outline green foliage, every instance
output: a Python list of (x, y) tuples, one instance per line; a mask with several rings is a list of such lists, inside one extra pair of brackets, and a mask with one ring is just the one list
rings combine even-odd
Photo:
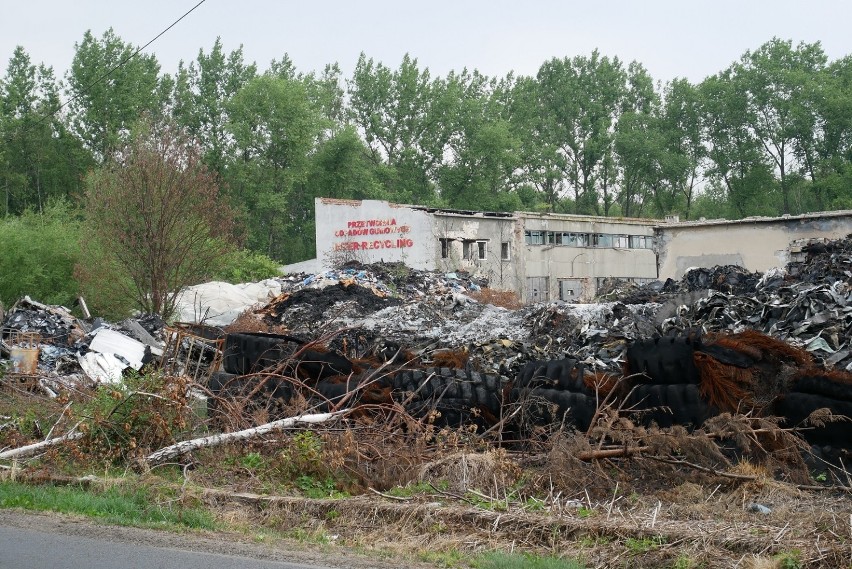
[(549, 556), (540, 556), (528, 554), (511, 554), (499, 552), (492, 552), (480, 556), (474, 560), (473, 565), (476, 569), (582, 569), (586, 566), (577, 560), (561, 558)]
[(661, 536), (654, 536), (656, 537), (634, 538), (627, 538), (625, 541), (625, 545), (629, 552), (633, 554), (643, 554), (656, 549), (663, 545), (665, 543), (665, 539)]
[(256, 452), (250, 452), (241, 458), (240, 462), (243, 467), (250, 470), (257, 470), (264, 464), (264, 460), (261, 454)]
[(337, 499), (347, 497), (348, 493), (342, 492), (338, 490), (335, 480), (331, 478), (319, 479), (309, 475), (302, 475), (297, 478), (294, 485), (308, 497), (316, 499), (327, 498), (333, 498)]
[(775, 562), (778, 569), (802, 569), (804, 565), (801, 559), (801, 552), (797, 550), (794, 550), (789, 552), (785, 552), (778, 554), (773, 557), (773, 561)]
[(43, 303), (71, 306), (80, 289), (73, 275), (74, 267), (80, 257), (81, 228), (77, 213), (65, 202), (59, 201), (46, 206), (42, 215), (29, 210), (19, 217), (8, 217), (0, 221), (0, 274), (4, 275), (0, 280), (0, 300), (8, 306), (25, 294)]
[(93, 489), (85, 490), (73, 487), (31, 486), (9, 481), (0, 482), (0, 507), (78, 514), (96, 518), (110, 524), (156, 527), (177, 527), (212, 530), (216, 528), (212, 515), (201, 508), (186, 505), (181, 502), (170, 499), (162, 499), (145, 487), (126, 488), (121, 486), (114, 486), (103, 490)]
[[(389, 495), (400, 497), (409, 497), (421, 494), (430, 494), (435, 492), (430, 483), (426, 482), (418, 482), (416, 483), (411, 483), (405, 486), (397, 486), (387, 491)], [(448, 481), (441, 481), (435, 486), (442, 490), (446, 490), (449, 486)]]
[(51, 68), (32, 64), (28, 54), (19, 45), (10, 60), (5, 76), (0, 81), (0, 139), (4, 140), (0, 148), (0, 186), (2, 193), (0, 212), (5, 215), (23, 213), (27, 208), (42, 212), (47, 204), (59, 198), (67, 198), (80, 191), (82, 175), (91, 161), (80, 142), (70, 133), (60, 117), (53, 113), (60, 107), (60, 88)]
[(167, 319), (171, 316), (181, 287), (207, 281), (223, 255), (227, 254), (233, 241), (233, 211), (220, 199), (218, 183), (201, 161), (201, 149), (171, 124), (144, 119), (118, 158), (87, 177), (85, 230), (87, 239), (76, 274), (82, 285), (88, 289), (111, 288), (107, 297), (113, 302), (120, 298), (133, 299), (141, 312), (157, 314)]
[[(143, 53), (137, 55), (133, 46), (125, 42), (110, 28), (99, 38), (95, 38), (89, 30), (85, 33), (82, 42), (75, 44), (75, 55), (68, 75), (70, 128), (89, 150), (102, 162), (107, 161), (112, 151), (121, 145), (123, 136), (130, 131), (141, 115), (147, 114), (160, 115), (160, 101), (157, 93), (159, 66), (155, 56)], [(108, 72), (110, 81), (102, 80)]]
[(238, 249), (222, 257), (220, 267), (212, 276), (215, 280), (219, 280), (235, 284), (249, 282), (255, 282), (280, 275), (279, 264), (265, 255), (257, 252), (244, 249)]
[(155, 370), (147, 373), (129, 373), (120, 384), (102, 384), (97, 387), (92, 397), (79, 409), (73, 406), (70, 414), (80, 420), (79, 430), (86, 435), (69, 446), (70, 456), (75, 460), (88, 463), (94, 459), (114, 464), (123, 464), (130, 460), (174, 443), (188, 429), (188, 421), (192, 412), (187, 400), (187, 378), (166, 376)]

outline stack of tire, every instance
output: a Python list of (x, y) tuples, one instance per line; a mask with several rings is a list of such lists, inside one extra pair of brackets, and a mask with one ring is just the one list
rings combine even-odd
[(325, 388), (315, 389), (331, 378), (341, 376), (348, 377), (354, 369), (351, 361), (334, 351), (322, 351), (304, 347), (305, 341), (291, 336), (263, 333), (231, 333), (226, 336), (223, 352), (223, 371), (212, 374), (208, 387), (213, 397), (208, 398), (208, 416), (215, 418), (232, 412), (233, 407), (230, 403), (234, 401), (247, 400), (243, 414), (265, 408), (270, 419), (280, 418), (296, 392), (293, 379), (314, 389), (308, 393), (321, 393)]
[(682, 425), (688, 428), (696, 428), (709, 418), (719, 412), (702, 397), (700, 386), (701, 378), (695, 362), (696, 349), (701, 347), (701, 341), (690, 336), (680, 337), (663, 337), (633, 342), (626, 351), (627, 390), (623, 407), (634, 412), (634, 416), (644, 425), (655, 424), (660, 427), (669, 427), (673, 425)]
[(597, 409), (598, 401), (602, 396), (589, 386), (587, 379), (588, 370), (586, 365), (575, 359), (565, 358), (557, 360), (529, 362), (520, 370), (512, 387), (510, 397), (512, 404), (521, 406), (516, 421), (523, 435), (531, 428), (556, 424), (574, 428), (580, 431), (586, 431), (590, 426)]
[[(841, 449), (849, 449), (852, 444), (852, 389), (852, 375), (845, 372), (831, 372), (820, 370), (808, 370), (792, 380), (788, 392), (777, 399), (774, 412), (785, 420), (785, 427), (805, 427), (802, 431), (803, 437), (811, 444), (817, 447), (822, 454), (832, 457)], [(821, 409), (828, 409), (833, 417), (824, 416), (816, 421), (808, 420), (813, 413)]]
[(439, 427), (460, 427), (466, 425), (474, 425), (480, 429), (488, 428), (500, 421), (503, 399), (504, 380), (500, 375), (485, 374), (464, 369), (456, 369), (444, 367), (429, 367), (424, 369), (412, 369), (397, 371), (390, 380), (394, 399), (403, 406), (409, 414)]

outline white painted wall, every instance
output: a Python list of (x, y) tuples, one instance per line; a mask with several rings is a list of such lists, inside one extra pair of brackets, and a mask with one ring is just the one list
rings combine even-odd
[(316, 212), (316, 229), (317, 259), (323, 267), (328, 268), (349, 260), (356, 260), (364, 263), (385, 262), (402, 262), (415, 269), (435, 269), (432, 223), (432, 217), (426, 212), (378, 200), (342, 200), (317, 198), (315, 202)]

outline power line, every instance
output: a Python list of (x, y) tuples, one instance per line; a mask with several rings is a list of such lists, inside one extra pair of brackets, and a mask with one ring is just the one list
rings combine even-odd
[(104, 73), (87, 86), (79, 93), (60, 105), (54, 110), (43, 117), (35, 124), (37, 125), (53, 116), (60, 111), (66, 106), (88, 92), (97, 85), (117, 70), (125, 65), (132, 59), (166, 33), (205, 2), (207, 0), (201, 0), (144, 45), (139, 48)]

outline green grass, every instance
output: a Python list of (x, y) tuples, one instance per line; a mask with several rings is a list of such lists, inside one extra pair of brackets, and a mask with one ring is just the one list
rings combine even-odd
[(199, 508), (185, 506), (175, 501), (158, 501), (147, 488), (128, 489), (116, 486), (101, 491), (85, 490), (78, 487), (45, 485), (33, 486), (6, 481), (0, 483), (0, 507), (79, 514), (117, 525), (169, 528), (215, 529), (214, 519), (209, 513)]
[(627, 538), (625, 541), (626, 548), (633, 554), (643, 554), (658, 548), (665, 543), (665, 539), (661, 536), (656, 537), (634, 538)]
[(585, 565), (574, 559), (566, 559), (549, 556), (540, 556), (525, 554), (512, 554), (492, 552), (480, 556), (474, 560), (473, 564), (476, 569), (584, 569)]

